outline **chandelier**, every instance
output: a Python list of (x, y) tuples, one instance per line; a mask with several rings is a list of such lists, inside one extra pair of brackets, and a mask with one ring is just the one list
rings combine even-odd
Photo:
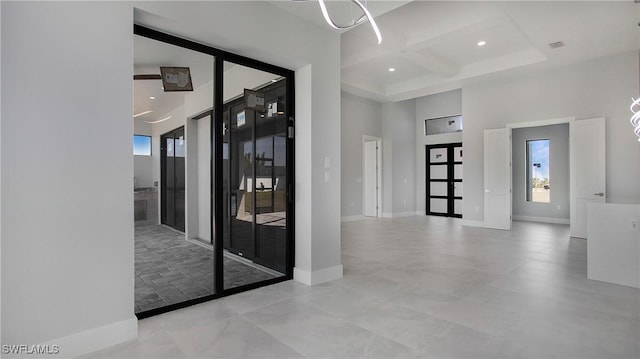
[[(333, 28), (339, 30), (349, 29), (354, 27), (366, 21), (369, 22), (374, 32), (377, 39), (377, 43), (381, 45), (382, 39), (380, 31), (372, 15), (366, 6), (359, 0), (348, 0), (358, 6), (363, 13), (360, 17), (345, 25), (335, 23), (329, 14), (326, 4), (324, 0), (317, 0), (324, 18), (328, 25)], [(296, 1), (309, 1), (307, 0), (293, 0)]]
[(630, 109), (633, 114), (630, 120), (631, 124), (634, 128), (634, 133), (639, 137), (638, 141), (640, 141), (640, 96), (637, 100), (632, 98), (632, 102), (630, 108)]

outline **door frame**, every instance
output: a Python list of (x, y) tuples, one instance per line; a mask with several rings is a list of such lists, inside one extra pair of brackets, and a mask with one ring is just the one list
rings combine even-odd
[(377, 208), (376, 213), (376, 218), (382, 217), (382, 189), (383, 185), (382, 180), (382, 138), (374, 136), (364, 135), (362, 137), (362, 214), (364, 218), (365, 214), (365, 196), (366, 196), (364, 183), (365, 179), (365, 142), (371, 142), (375, 141), (377, 148), (377, 170), (376, 168), (377, 194), (376, 204)]
[[(512, 222), (513, 213), (513, 193), (512, 158), (513, 147), (512, 138), (512, 130), (519, 128), (526, 128), (546, 126), (560, 124), (569, 124), (572, 122), (576, 121), (575, 117), (561, 117), (563, 118), (558, 118), (542, 120), (505, 124), (508, 131), (508, 147), (510, 163), (509, 181), (510, 205), (509, 213), (510, 217), (509, 221)], [(570, 203), (572, 203), (574, 199), (574, 193), (570, 187)], [(570, 174), (569, 172), (570, 182), (573, 174), (570, 166)], [(569, 149), (569, 154), (571, 157), (571, 149)], [(571, 132), (569, 132), (569, 136), (571, 136)]]

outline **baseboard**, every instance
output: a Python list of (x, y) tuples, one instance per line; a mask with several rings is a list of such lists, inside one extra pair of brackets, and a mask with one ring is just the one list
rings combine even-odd
[(40, 345), (52, 348), (56, 345), (59, 350), (57, 357), (66, 358), (76, 357), (100, 350), (138, 338), (138, 321), (135, 316), (129, 319), (67, 336), (46, 342)]
[(383, 218), (390, 218), (394, 217), (392, 215), (392, 213), (387, 212), (383, 212), (382, 215)]
[(461, 220), (461, 224), (464, 226), (471, 227), (484, 227), (484, 222), (482, 221), (465, 220), (463, 220), (465, 219)]
[(310, 286), (311, 286), (323, 283), (342, 278), (343, 276), (343, 265), (339, 265), (312, 272), (302, 270), (298, 268), (294, 268), (294, 280)]
[(543, 217), (529, 216), (519, 216), (513, 215), (513, 220), (521, 221), (534, 222), (548, 223), (555, 224), (570, 224), (570, 220), (569, 219), (561, 218)]
[(426, 211), (417, 211), (415, 212), (417, 216), (426, 216)]
[[(356, 221), (360, 220), (365, 219), (365, 216), (361, 215), (356, 215), (352, 216), (347, 216), (341, 217), (341, 222), (345, 222)], [(374, 218), (376, 217), (371, 217)]]

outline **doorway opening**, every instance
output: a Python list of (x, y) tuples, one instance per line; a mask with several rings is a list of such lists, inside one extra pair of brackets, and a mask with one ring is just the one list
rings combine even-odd
[(378, 137), (368, 136), (363, 136), (363, 215), (366, 217), (382, 217), (382, 164), (382, 139)]
[(569, 224), (570, 212), (570, 202), (569, 179), (570, 172), (569, 151), (569, 123), (551, 125), (514, 128), (511, 135), (512, 167), (512, 219), (516, 220), (562, 224)]

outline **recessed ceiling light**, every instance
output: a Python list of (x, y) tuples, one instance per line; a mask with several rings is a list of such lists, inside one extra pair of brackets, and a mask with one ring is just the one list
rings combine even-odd
[(133, 115), (134, 118), (147, 114), (153, 112), (150, 110), (148, 111), (146, 111)]
[(479, 41), (477, 44), (477, 46), (482, 46), (486, 45), (486, 41)]
[(157, 99), (153, 96), (150, 96), (149, 98), (150, 100), (154, 100)]
[(390, 72), (395, 72), (396, 69), (392, 67), (387, 70)]

